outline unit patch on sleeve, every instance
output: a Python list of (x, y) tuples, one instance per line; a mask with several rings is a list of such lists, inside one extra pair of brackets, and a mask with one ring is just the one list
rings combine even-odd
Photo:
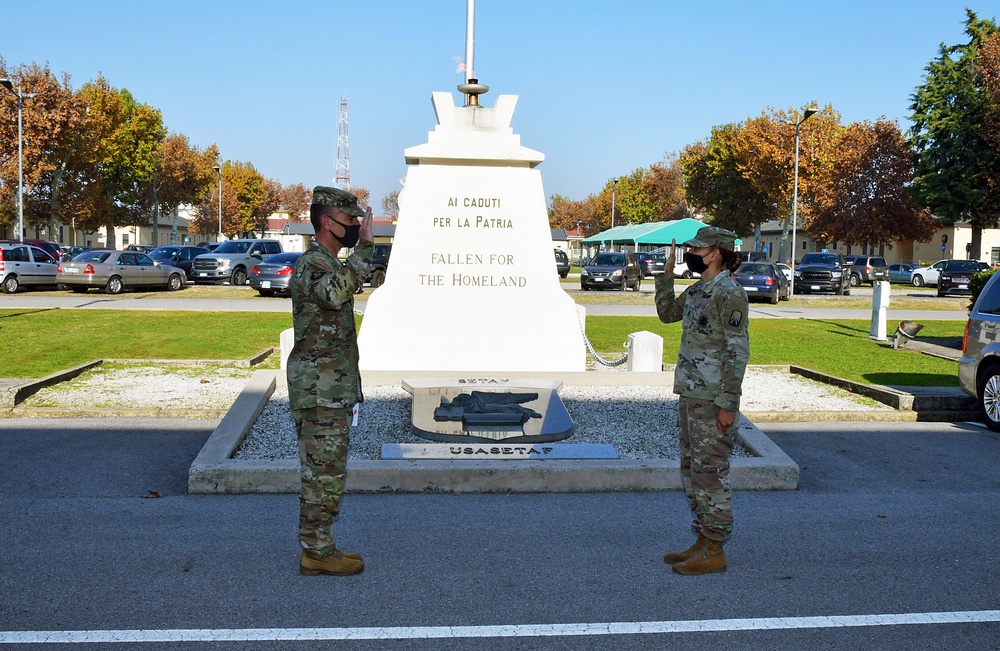
[(741, 323), (744, 316), (742, 312), (738, 310), (734, 310), (731, 314), (728, 322), (730, 326), (734, 327), (738, 327)]

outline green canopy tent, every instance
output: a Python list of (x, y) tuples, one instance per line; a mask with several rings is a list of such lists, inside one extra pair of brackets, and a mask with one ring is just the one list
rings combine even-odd
[(631, 224), (615, 227), (594, 235), (582, 240), (582, 244), (587, 245), (616, 244), (629, 245), (634, 248), (640, 245), (645, 246), (664, 247), (670, 245), (674, 239), (679, 245), (693, 238), (699, 229), (706, 225), (702, 222), (691, 217), (679, 220), (638, 224)]

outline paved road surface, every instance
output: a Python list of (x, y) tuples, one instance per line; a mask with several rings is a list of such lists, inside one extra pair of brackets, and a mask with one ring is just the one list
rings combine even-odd
[[(14, 308), (37, 309), (71, 309), (182, 310), (205, 311), (251, 311), (292, 312), (289, 299), (277, 297), (263, 298), (248, 292), (247, 299), (215, 299), (181, 298), (168, 294), (133, 297), (128, 294), (115, 296), (93, 293), (77, 297), (49, 296), (44, 293), (22, 293), (10, 296), (0, 296), (0, 309)], [(780, 304), (773, 306), (761, 303), (752, 303), (750, 312), (751, 318), (869, 319), (871, 315), (870, 309), (838, 309), (785, 307)], [(933, 310), (890, 310), (886, 313), (888, 322), (904, 320), (967, 320), (969, 314), (964, 310), (947, 311)], [(621, 305), (596, 304), (585, 306), (589, 315), (656, 316), (655, 307), (651, 305)], [(363, 312), (366, 302), (358, 301), (355, 308)]]
[[(95, 644), (40, 644), (17, 648), (302, 650), (603, 649), (784, 650), (817, 649), (997, 649), (1000, 629), (995, 568), (1000, 558), (993, 528), (1000, 515), (1000, 438), (978, 427), (961, 424), (775, 424), (764, 429), (803, 469), (798, 491), (742, 493), (735, 495), (736, 535), (727, 548), (729, 572), (705, 577), (678, 577), (662, 563), (662, 552), (689, 543), (683, 497), (679, 493), (454, 495), (347, 495), (338, 528), (343, 547), (363, 552), (369, 567), (356, 578), (298, 576), (294, 495), (187, 496), (185, 472), (214, 423), (171, 420), (0, 420), (0, 646), (17, 639), (43, 639), (46, 631), (81, 631)], [(160, 630), (162, 643), (115, 644), (110, 639), (150, 639), (152, 630)], [(189, 644), (178, 644), (182, 629), (191, 631)], [(242, 635), (260, 640), (224, 642)], [(313, 641), (281, 641), (297, 635)], [(162, 497), (143, 500), (151, 489)]]

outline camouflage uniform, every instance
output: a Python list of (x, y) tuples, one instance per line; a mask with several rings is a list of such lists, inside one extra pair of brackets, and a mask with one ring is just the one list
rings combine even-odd
[(655, 302), (659, 318), (666, 323), (682, 320), (683, 331), (676, 368), (673, 391), (679, 395), (678, 425), (680, 432), (681, 474), (691, 509), (696, 514), (691, 526), (694, 532), (712, 540), (726, 541), (732, 532), (731, 494), (729, 476), (730, 464), (729, 459), (740, 417), (724, 433), (718, 430), (716, 419), (720, 408), (739, 412), (741, 387), (749, 355), (747, 324), (748, 302), (745, 292), (724, 270), (711, 279), (698, 281), (675, 298), (674, 278), (659, 274), (655, 280)]
[(344, 263), (323, 246), (316, 242), (298, 259), (290, 285), (295, 342), (287, 362), (287, 373), (290, 403), (297, 430), (301, 465), (299, 536), (303, 548), (316, 557), (328, 556), (334, 550), (333, 517), (339, 513), (339, 504), (344, 485), (352, 406), (363, 400), (358, 364), (358, 352), (354, 314), (354, 294), (360, 282), (367, 278), (374, 249), (373, 242), (361, 241)]

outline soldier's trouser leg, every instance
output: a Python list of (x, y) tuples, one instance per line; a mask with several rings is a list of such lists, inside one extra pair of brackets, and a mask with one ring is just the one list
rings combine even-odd
[(731, 536), (733, 523), (729, 474), (731, 454), (739, 420), (724, 432), (719, 431), (717, 425), (718, 406), (710, 401), (680, 396), (679, 401), (678, 420), (681, 455), (681, 476), (690, 505), (695, 515), (692, 525), (693, 532), (715, 541), (725, 541)]
[(343, 492), (352, 412), (351, 407), (336, 409), (318, 407), (305, 410), (292, 410), (296, 425), (301, 466), (300, 477), (300, 498), (299, 538), (303, 548), (316, 557), (328, 556), (335, 548), (333, 517), (339, 513), (339, 502)]

